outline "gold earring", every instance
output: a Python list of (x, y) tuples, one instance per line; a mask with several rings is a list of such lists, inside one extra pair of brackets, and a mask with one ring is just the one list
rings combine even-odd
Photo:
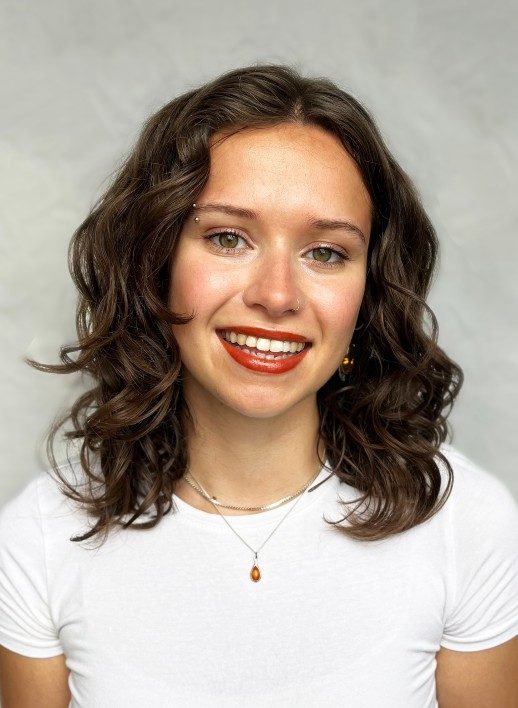
[(348, 356), (349, 350), (347, 354), (343, 359), (341, 363), (338, 368), (338, 372), (339, 378), (343, 381), (345, 380), (348, 373), (352, 370), (354, 363), (354, 358)]
[[(197, 224), (199, 221), (199, 217), (194, 217), (194, 220)], [(194, 208), (196, 208), (196, 203), (193, 203), (192, 206)]]

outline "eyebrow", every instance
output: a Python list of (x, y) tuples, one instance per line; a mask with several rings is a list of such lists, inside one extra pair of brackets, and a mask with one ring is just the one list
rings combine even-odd
[[(321, 218), (309, 218), (305, 224), (310, 228), (321, 230), (345, 230), (354, 235), (360, 238), (362, 242), (366, 245), (366, 240), (365, 236), (359, 227), (353, 223), (347, 220), (340, 220)], [(211, 211), (215, 211), (240, 218), (251, 220), (258, 220), (259, 216), (255, 211), (224, 203), (208, 203), (201, 205), (196, 205), (195, 209), (200, 212)]]

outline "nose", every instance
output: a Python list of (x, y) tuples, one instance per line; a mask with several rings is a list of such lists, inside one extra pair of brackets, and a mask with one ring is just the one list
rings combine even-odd
[(272, 317), (279, 317), (297, 308), (299, 303), (303, 300), (298, 280), (297, 266), (293, 259), (293, 254), (288, 253), (286, 249), (273, 249), (254, 263), (251, 270), (249, 280), (243, 294), (243, 300), (248, 307), (260, 306)]

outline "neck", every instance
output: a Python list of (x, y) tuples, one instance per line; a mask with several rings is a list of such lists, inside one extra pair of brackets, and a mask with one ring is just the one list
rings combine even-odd
[[(187, 426), (188, 466), (195, 478), (208, 493), (224, 503), (245, 506), (256, 506), (267, 505), (296, 492), (315, 476), (320, 465), (317, 449), (319, 419), (316, 398), (303, 401), (283, 415), (270, 418), (254, 418), (241, 415), (223, 405), (216, 399), (204, 400), (204, 406), (195, 406), (190, 399), (189, 406), (193, 419), (193, 424)], [(192, 506), (214, 514), (218, 513), (212, 504), (195, 491), (185, 480), (180, 479), (175, 488), (175, 493)], [(239, 515), (245, 513), (262, 513), (223, 509), (224, 515)], [(320, 444), (320, 455), (323, 460), (324, 449)]]

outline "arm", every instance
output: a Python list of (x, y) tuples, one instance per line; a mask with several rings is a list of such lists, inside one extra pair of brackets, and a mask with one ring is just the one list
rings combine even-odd
[(66, 666), (64, 653), (59, 655), (48, 658), (34, 658), (23, 656), (0, 645), (0, 695), (2, 708), (68, 708), (71, 697), (68, 682), (69, 671)]
[(518, 636), (495, 647), (485, 650), (470, 652), (453, 651), (442, 647), (436, 655), (436, 691), (439, 708), (518, 708)]

